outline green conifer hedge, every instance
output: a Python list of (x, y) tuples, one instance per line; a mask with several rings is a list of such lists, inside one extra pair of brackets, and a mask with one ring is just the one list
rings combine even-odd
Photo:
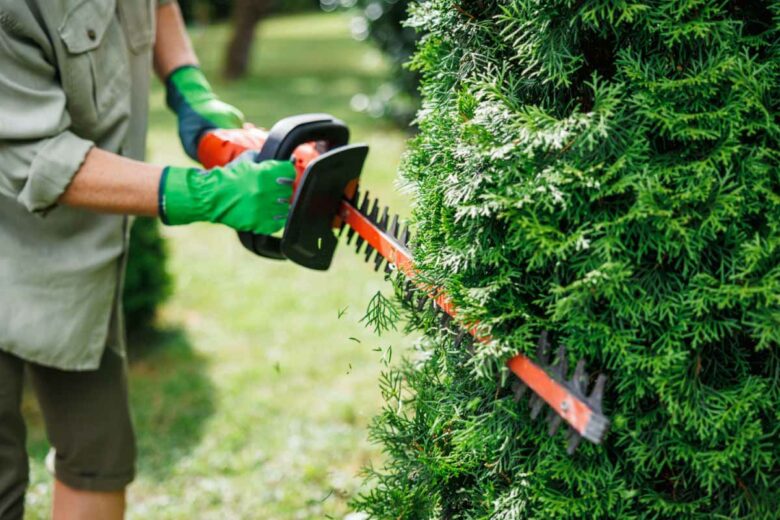
[[(367, 471), (373, 489), (354, 504), (377, 519), (644, 518), (777, 518), (780, 502), (780, 42), (778, 1), (666, 0), (424, 0), (413, 7), (411, 22), (423, 34), (414, 62), (423, 77), (420, 135), (413, 140), (402, 171), (416, 197), (414, 254), (424, 277), (447, 288), (466, 314), (490, 328), (497, 342), (470, 355), (438, 330), (431, 314), (413, 314), (412, 322), (428, 331), (419, 353), (381, 380), (387, 405), (371, 431), (388, 455), (382, 467)], [(517, 349), (533, 356), (536, 337), (547, 328), (568, 348), (570, 366), (579, 358), (610, 376), (604, 406), (613, 424), (602, 446), (583, 442), (573, 456), (566, 455), (564, 434), (549, 437), (544, 420), (531, 421), (527, 403), (515, 404), (500, 367)]]

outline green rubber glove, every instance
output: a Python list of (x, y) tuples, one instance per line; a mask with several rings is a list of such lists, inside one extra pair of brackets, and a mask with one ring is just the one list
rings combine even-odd
[(164, 170), (160, 181), (159, 196), (160, 217), (167, 225), (176, 225), (202, 221), (221, 223), (239, 231), (247, 231), (259, 234), (271, 234), (283, 228), (285, 224), (293, 191), (292, 186), (296, 171), (290, 161), (266, 161), (256, 163), (257, 152), (250, 151), (243, 154), (228, 165), (207, 170), (188, 168), (169, 167)]
[(184, 66), (171, 73), (166, 81), (166, 100), (168, 105), (177, 115), (180, 140), (186, 152), (192, 159), (197, 160), (197, 151), (199, 142), (204, 133), (210, 130), (218, 128), (230, 129), (243, 127), (244, 121), (244, 116), (239, 110), (232, 106), (219, 100), (200, 69), (194, 66)]

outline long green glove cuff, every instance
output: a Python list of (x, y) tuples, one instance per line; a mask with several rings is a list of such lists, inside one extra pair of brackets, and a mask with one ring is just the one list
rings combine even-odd
[(217, 128), (241, 128), (244, 122), (244, 116), (239, 110), (232, 106), (219, 100), (201, 70), (195, 66), (184, 66), (174, 71), (166, 80), (166, 99), (168, 106), (178, 115), (179, 131), (180, 139), (185, 150), (190, 157), (197, 160), (197, 149), (200, 138), (206, 131)]
[(160, 215), (165, 224), (176, 225), (202, 221), (221, 223), (240, 231), (249, 231), (260, 234), (271, 234), (283, 228), (286, 220), (295, 172), (293, 165), (287, 161), (265, 161), (261, 163), (240, 159), (228, 165), (207, 170), (188, 168), (169, 167), (164, 170), (160, 182)]

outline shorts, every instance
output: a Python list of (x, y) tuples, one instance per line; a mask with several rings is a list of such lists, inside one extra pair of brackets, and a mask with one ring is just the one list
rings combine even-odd
[(54, 470), (57, 479), (71, 488), (92, 491), (121, 491), (134, 479), (136, 450), (134, 435), (128, 402), (126, 364), (125, 358), (111, 348), (105, 348), (98, 370), (80, 372), (59, 370), (30, 363), (0, 350), (0, 520), (22, 518), (29, 470), (26, 448), (26, 431), (20, 409), (25, 369), (30, 378), (43, 415), (48, 439), (55, 453)]

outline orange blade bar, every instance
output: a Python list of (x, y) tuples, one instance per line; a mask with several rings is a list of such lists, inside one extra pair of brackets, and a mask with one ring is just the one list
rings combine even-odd
[[(525, 355), (519, 353), (507, 362), (508, 368), (534, 392), (540, 397), (577, 432), (593, 442), (600, 442), (602, 428), (596, 436), (588, 426), (592, 423), (603, 423), (603, 419), (581, 398), (571, 392)], [(410, 252), (392, 236), (384, 232), (358, 210), (347, 200), (341, 202), (340, 218), (347, 224), (391, 264), (404, 273), (410, 280), (414, 280), (416, 274)], [(442, 289), (429, 287), (417, 282), (418, 287), (424, 291), (446, 313), (455, 318), (457, 314), (457, 310), (446, 293)], [(480, 343), (488, 343), (492, 339), (479, 334), (476, 325), (468, 331)]]

